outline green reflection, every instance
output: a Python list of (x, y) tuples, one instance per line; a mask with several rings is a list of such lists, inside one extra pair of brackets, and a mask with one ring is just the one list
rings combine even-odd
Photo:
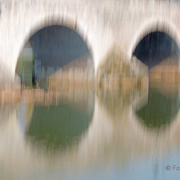
[(67, 145), (69, 145), (76, 141), (87, 129), (91, 120), (93, 112), (89, 113), (77, 107), (79, 106), (74, 107), (70, 105), (65, 104), (61, 104), (57, 106), (44, 107), (46, 106), (35, 106), (34, 111), (34, 112), (30, 126), (27, 132), (27, 135), (33, 137), (37, 143), (41, 143), (47, 148), (56, 148), (63, 147)]
[(151, 88), (150, 87), (149, 92), (148, 102), (146, 105), (136, 112), (137, 116), (143, 121), (143, 123), (147, 125), (148, 127), (159, 128), (163, 125), (166, 125), (171, 123), (171, 122), (175, 117), (179, 109), (178, 93), (165, 94), (155, 89)]

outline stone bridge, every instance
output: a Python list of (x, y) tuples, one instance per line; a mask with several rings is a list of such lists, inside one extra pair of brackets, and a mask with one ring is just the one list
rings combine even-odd
[(166, 33), (174, 39), (180, 49), (180, 2), (135, 0), (76, 0), (44, 0), (43, 2), (39, 0), (1, 0), (0, 35), (0, 60), (1, 64), (0, 69), (1, 73), (0, 80), (1, 84), (14, 82), (15, 76), (15, 71), (18, 58), (22, 49), (32, 35), (41, 29), (48, 26), (55, 25), (59, 25), (67, 27), (78, 33), (87, 45), (93, 58), (95, 71), (96, 74), (99, 66), (105, 59), (108, 53), (115, 47), (119, 48), (123, 53), (127, 61), (130, 61), (134, 50), (138, 43), (144, 36), (153, 31), (162, 31)]

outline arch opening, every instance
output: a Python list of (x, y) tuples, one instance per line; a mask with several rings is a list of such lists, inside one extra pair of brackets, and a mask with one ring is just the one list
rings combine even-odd
[[(22, 50), (19, 57), (16, 68), (16, 73), (20, 76), (21, 80), (21, 85), (32, 86), (37, 85), (37, 84), (44, 88), (48, 88), (49, 87), (58, 89), (64, 86), (69, 87), (69, 84), (72, 84), (70, 81), (77, 81), (84, 84), (83, 82), (87, 82), (88, 80), (93, 81), (94, 77), (94, 67), (91, 53), (86, 43), (80, 35), (73, 30), (65, 26), (59, 25), (53, 25), (42, 28), (31, 36)], [(73, 83), (74, 84), (78, 83)]]
[(178, 41), (175, 37), (176, 37), (175, 33), (172, 33), (172, 31), (166, 31), (156, 30), (149, 33), (144, 36), (138, 43), (134, 50), (133, 55), (134, 56), (148, 67), (149, 84), (148, 93), (148, 98), (147, 103), (136, 112), (136, 114), (143, 124), (147, 125), (149, 127), (158, 129), (163, 127), (168, 126), (173, 122), (179, 111), (179, 86), (180, 78), (179, 63), (180, 51)]
[(150, 33), (143, 37), (137, 45), (133, 53), (133, 55), (143, 63), (148, 66), (149, 70), (150, 69), (161, 63), (166, 60), (166, 61), (171, 60), (176, 64), (180, 63), (178, 61), (180, 51), (176, 43), (167, 33), (159, 31), (153, 31), (155, 32), (150, 32)]

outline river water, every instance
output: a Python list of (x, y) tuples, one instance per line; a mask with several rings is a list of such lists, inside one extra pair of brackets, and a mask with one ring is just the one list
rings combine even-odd
[(92, 180), (109, 179), (135, 180), (144, 179), (149, 180), (156, 179), (154, 180), (178, 179), (179, 175), (180, 157), (180, 113), (179, 108), (180, 102), (179, 91), (179, 87), (155, 85), (150, 85), (148, 91), (126, 93), (115, 92), (71, 91), (65, 96), (59, 99), (58, 102), (50, 104), (29, 103), (22, 99), (21, 103), (11, 106), (4, 106), (0, 108), (0, 136), (1, 140), (0, 147), (0, 179), (5, 180), (32, 180), (36, 179), (51, 180), (57, 179), (70, 180)]

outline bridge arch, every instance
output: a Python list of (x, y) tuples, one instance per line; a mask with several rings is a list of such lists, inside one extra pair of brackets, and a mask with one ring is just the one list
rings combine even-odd
[[(92, 68), (95, 68), (94, 57), (94, 52), (91, 45), (92, 43), (90, 40), (92, 39), (87, 27), (84, 23), (84, 22), (80, 20), (79, 21), (77, 17), (72, 17), (68, 15), (66, 16), (47, 15), (49, 16), (43, 16), (34, 22), (29, 24), (27, 28), (25, 28), (25, 32), (23, 36), (21, 38), (19, 45), (18, 53), (16, 58), (16, 62), (15, 66), (17, 67), (17, 63), (21, 53), (24, 47), (29, 41), (32, 37), (41, 31), (42, 31), (45, 29), (56, 27), (63, 28), (67, 29), (67, 34), (69, 30), (69, 32), (74, 35), (73, 37), (78, 38), (74, 37), (76, 36), (82, 41), (78, 49), (82, 48), (80, 47), (82, 46), (86, 46), (87, 51), (89, 55), (89, 58), (92, 59)], [(62, 35), (62, 37), (67, 43), (67, 41), (71, 42), (71, 39), (68, 40), (68, 36), (67, 38)], [(35, 53), (34, 49), (32, 46), (33, 55)], [(65, 46), (66, 50), (68, 48), (67, 45)], [(76, 48), (71, 51), (73, 51), (78, 48)], [(74, 43), (71, 44), (74, 46)], [(63, 49), (61, 47), (61, 46), (59, 48)], [(75, 53), (76, 55), (79, 53)], [(76, 58), (78, 57), (73, 57)]]
[(178, 31), (176, 27), (171, 20), (166, 20), (162, 18), (161, 18), (154, 19), (156, 18), (149, 20), (147, 22), (147, 19), (135, 34), (134, 38), (132, 39), (128, 53), (128, 57), (131, 58), (132, 58), (134, 52), (136, 47), (141, 40), (147, 35), (153, 32), (157, 32), (157, 31), (166, 33), (176, 44), (179, 49), (180, 49), (180, 37), (178, 33)]
[(39, 18), (29, 25), (28, 28), (25, 28), (25, 32), (20, 41), (20, 45), (18, 46), (18, 50), (16, 56), (16, 62), (15, 67), (17, 64), (17, 62), (21, 52), (28, 41), (33, 35), (44, 28), (52, 26), (60, 26), (68, 28), (73, 31), (82, 38), (82, 39), (86, 45), (91, 55), (93, 62), (95, 54), (94, 51), (92, 44), (93, 44), (91, 40), (92, 40), (92, 36), (87, 27), (84, 23), (83, 21), (79, 20), (76, 16), (64, 15), (49, 14), (48, 16), (43, 16)]

